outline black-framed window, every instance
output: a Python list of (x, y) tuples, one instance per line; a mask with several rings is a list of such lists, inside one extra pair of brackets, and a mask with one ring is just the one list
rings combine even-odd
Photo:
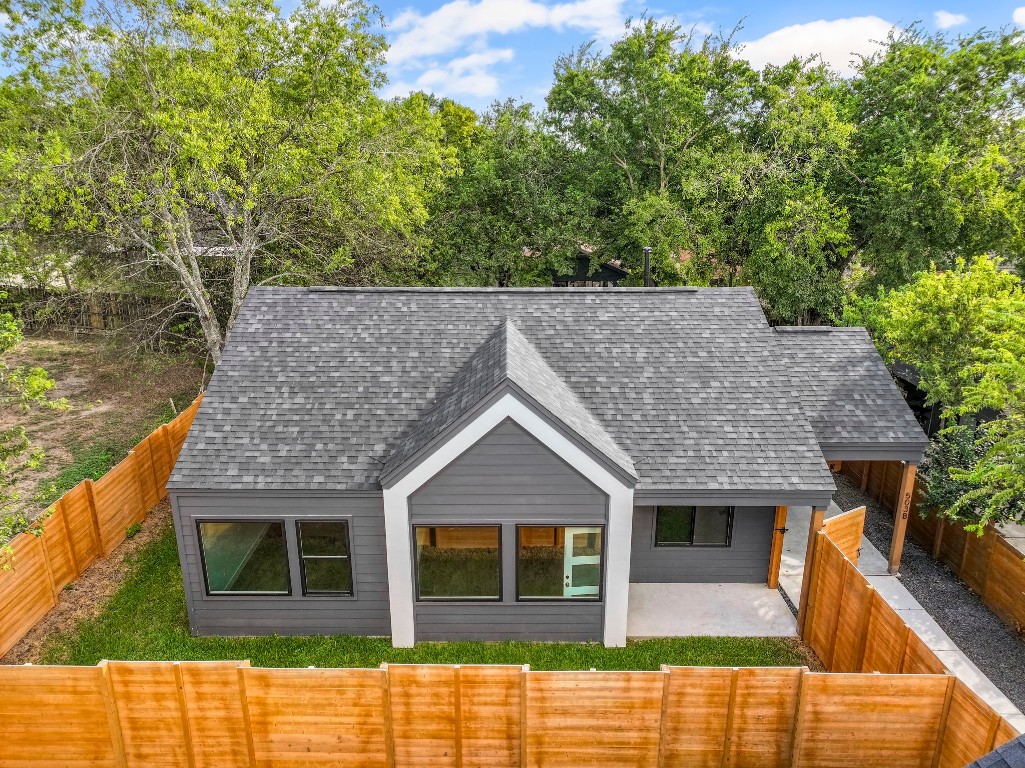
[(501, 526), (413, 526), (416, 552), (416, 595), (418, 600), (455, 600), (500, 601), (502, 593), (501, 574)]
[(296, 522), (296, 529), (303, 591), (303, 595), (330, 595), (353, 596), (353, 580), (349, 524), (347, 520), (301, 520)]
[(689, 546), (716, 547), (730, 547), (733, 526), (734, 508), (729, 506), (657, 506), (655, 512), (654, 547), (680, 547)]
[(602, 576), (604, 568), (603, 526), (517, 526), (517, 600), (525, 601), (540, 600), (602, 600)]
[(259, 594), (264, 595), (290, 595), (291, 589), (284, 521), (279, 520), (263, 521), (223, 521), (199, 520), (197, 526), (207, 594), (215, 595)]

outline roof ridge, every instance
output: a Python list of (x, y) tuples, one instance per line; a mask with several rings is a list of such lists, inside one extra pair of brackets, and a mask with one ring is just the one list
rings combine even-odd
[(474, 351), (441, 394), (434, 399), (411, 430), (398, 441), (385, 464), (383, 476), (396, 473), (481, 403), (505, 385), (511, 384), (542, 410), (627, 474), (636, 477), (633, 462), (562, 377), (554, 371), (537, 348), (520, 330), (511, 317), (506, 316)]

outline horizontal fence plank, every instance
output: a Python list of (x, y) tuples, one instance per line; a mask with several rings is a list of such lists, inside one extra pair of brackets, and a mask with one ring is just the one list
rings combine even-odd
[[(944, 520), (927, 511), (923, 516), (920, 501), (923, 485), (920, 477), (916, 482), (914, 499), (908, 525), (909, 534), (928, 552), (946, 564), (983, 599), (984, 603), (1011, 628), (1020, 633), (1025, 633), (1025, 559), (1013, 549), (1001, 533), (993, 527), (988, 528), (983, 536), (964, 530), (963, 524)], [(896, 478), (897, 472), (886, 462), (844, 462), (841, 471), (855, 482), (861, 484), (867, 473), (869, 483), (865, 491), (892, 510), (897, 498), (888, 490), (879, 496), (879, 483), (883, 475)]]
[(14, 537), (8, 544), (11, 552), (0, 558), (0, 626), (0, 656), (6, 654), (56, 603), (55, 594), (79, 577), (97, 558), (108, 554), (125, 539), (130, 526), (143, 520), (152, 506), (164, 496), (171, 470), (202, 400), (201, 396), (172, 421), (151, 433), (123, 460), (97, 481), (85, 480), (70, 490), (38, 519), (31, 530)]
[(706, 668), (664, 667), (658, 672), (537, 672), (510, 666), (387, 665), (381, 669), (253, 669), (245, 662), (219, 662), (104, 662), (98, 667), (0, 667), (0, 734), (4, 747), (0, 763), (22, 766), (263, 766), (475, 766), (707, 766), (743, 768), (811, 768), (932, 766), (937, 755), (941, 768), (964, 765), (1015, 735), (1012, 728), (969, 690), (948, 675), (814, 674), (803, 668)]

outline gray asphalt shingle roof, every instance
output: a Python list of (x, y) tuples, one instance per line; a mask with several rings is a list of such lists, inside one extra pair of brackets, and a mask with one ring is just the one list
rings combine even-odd
[[(441, 403), (461, 370), (475, 354), (496, 354), (485, 343), (508, 317), (534, 353), (515, 355), (517, 361), (540, 360), (562, 385), (538, 378), (535, 389), (547, 389), (563, 419), (584, 418), (570, 401), (572, 394), (614, 445), (632, 460), (639, 478), (637, 490), (790, 492), (831, 493), (834, 486), (801, 403), (789, 394), (780, 361), (781, 348), (751, 289), (311, 289), (262, 287), (251, 289), (171, 478), (176, 488), (356, 490), (378, 489), (382, 471), (422, 419)], [(479, 380), (461, 387), (457, 403), (468, 402), (487, 387), (496, 367), (482, 366)], [(535, 363), (525, 363), (524, 379), (531, 380)]]
[(923, 451), (928, 444), (928, 439), (912, 413), (864, 328), (797, 327), (776, 329), (784, 356), (789, 388), (802, 403), (821, 446), (827, 453), (868, 446), (884, 449), (904, 449), (910, 454)]
[(399, 439), (383, 469), (385, 476), (400, 467), (461, 419), (468, 412), (505, 384), (513, 384), (549, 415), (562, 423), (582, 440), (630, 476), (637, 477), (632, 461), (558, 374), (554, 372), (537, 350), (519, 331), (510, 318), (505, 318), (460, 369), (444, 392), (405, 436)]

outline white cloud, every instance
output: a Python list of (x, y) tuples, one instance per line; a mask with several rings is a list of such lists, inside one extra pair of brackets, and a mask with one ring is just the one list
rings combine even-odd
[(437, 91), (442, 88), (447, 95), (461, 94), (481, 98), (493, 97), (499, 94), (499, 83), (497, 77), (489, 70), (494, 64), (511, 61), (515, 55), (512, 49), (492, 49), (453, 59), (443, 66), (432, 67), (421, 74), (416, 81), (418, 88), (428, 91)]
[(965, 24), (969, 19), (967, 15), (949, 12), (945, 10), (939, 10), (934, 13), (934, 21), (936, 26), (940, 29), (946, 29)]
[(499, 81), (490, 69), (496, 64), (513, 61), (515, 51), (507, 49), (488, 49), (453, 59), (444, 64), (436, 64), (427, 68), (413, 81), (401, 80), (390, 85), (383, 94), (387, 98), (405, 95), (414, 91), (421, 91), (440, 93), (449, 96), (468, 96), (483, 99), (499, 95)]
[(1023, 6), (1015, 9), (1012, 16), (1014, 23), (1020, 26), (1025, 26), (1025, 6)]
[(854, 71), (851, 62), (859, 55), (868, 55), (881, 49), (881, 43), (894, 25), (876, 16), (863, 16), (829, 21), (821, 20), (785, 27), (743, 45), (742, 54), (758, 69), (769, 63), (780, 65), (790, 61), (794, 56), (805, 57), (817, 54), (828, 64), (845, 76), (853, 75)]
[(399, 32), (390, 41), (388, 59), (390, 66), (399, 67), (430, 57), (456, 52), (475, 40), (483, 44), (489, 34), (507, 34), (533, 28), (549, 27), (559, 30), (570, 28), (577, 29), (603, 40), (617, 37), (623, 30), (624, 15), (622, 8), (623, 0), (586, 0), (549, 4), (532, 0), (452, 0), (425, 16), (413, 9), (402, 12), (391, 21), (391, 30)]

